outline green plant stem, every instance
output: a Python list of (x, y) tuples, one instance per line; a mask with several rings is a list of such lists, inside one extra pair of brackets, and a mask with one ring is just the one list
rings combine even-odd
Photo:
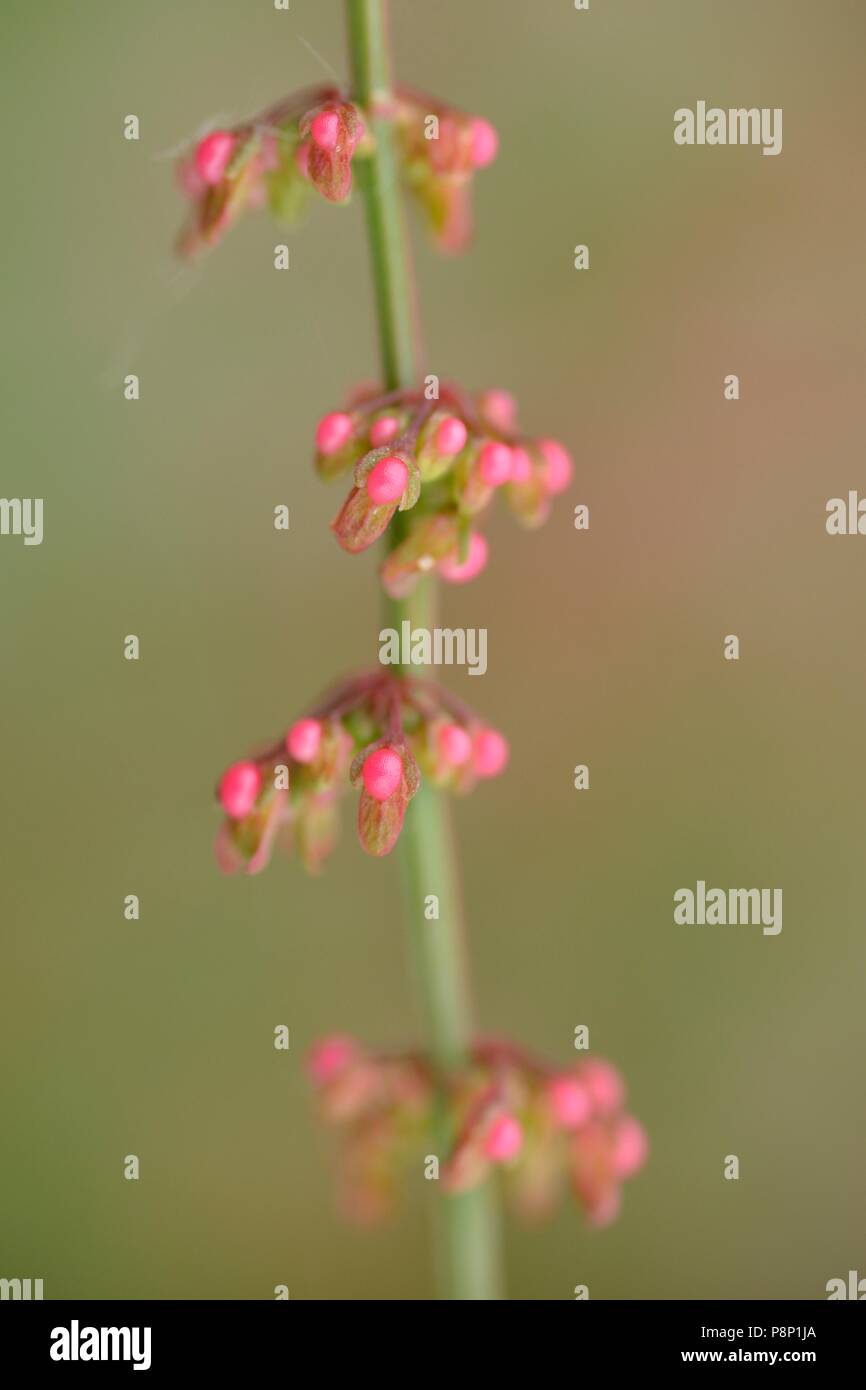
[[(364, 198), (373, 273), (384, 388), (388, 390), (415, 387), (420, 375), (414, 328), (410, 256), (398, 186), (391, 122), (387, 114), (392, 98), (384, 0), (346, 0), (353, 95), (369, 121), (374, 153), (356, 161), (357, 180)], [(473, 1032), (463, 922), (455, 852), (448, 809), (441, 795), (424, 782), (408, 808), (400, 849), (405, 902), (417, 978), (424, 1009), (431, 1059), (442, 1076), (465, 1063)], [(495, 1299), (501, 1297), (498, 1214), (492, 1183), (458, 1195), (438, 1194), (438, 1272), (442, 1296), (451, 1299)], [(435, 625), (435, 582), (427, 577), (406, 600), (385, 600), (385, 626), (398, 628), (407, 618), (415, 628)], [(441, 1163), (452, 1142), (444, 1095), (438, 1107), (436, 1143)], [(425, 901), (433, 894), (439, 899), (439, 919), (426, 920)], [(391, 527), (391, 546), (399, 542), (405, 519), (399, 512)]]

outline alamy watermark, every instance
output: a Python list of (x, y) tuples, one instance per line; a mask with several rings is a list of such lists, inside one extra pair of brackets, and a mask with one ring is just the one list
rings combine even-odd
[(839, 1277), (831, 1278), (825, 1285), (828, 1301), (843, 1300), (849, 1300), (862, 1301), (866, 1300), (866, 1278), (860, 1278), (858, 1270), (849, 1270), (847, 1280)]
[(379, 634), (379, 660), (381, 664), (405, 666), (455, 665), (468, 667), (468, 675), (483, 675), (487, 669), (487, 629), (440, 629), (412, 628), (410, 620), (404, 620), (399, 631), (392, 628), (382, 629)]
[(690, 108), (679, 108), (674, 113), (674, 141), (679, 145), (761, 145), (763, 156), (777, 156), (782, 150), (783, 108), (724, 108), (708, 107), (705, 101), (699, 100), (694, 111)]
[(69, 1327), (57, 1326), (51, 1330), (50, 1358), (57, 1361), (132, 1361), (134, 1371), (150, 1369), (151, 1364), (151, 1343), (152, 1331), (150, 1327), (103, 1327), (87, 1326), (81, 1327), (77, 1319), (73, 1319)]
[(762, 925), (764, 935), (776, 935), (782, 931), (782, 889), (735, 889), (707, 888), (705, 881), (698, 880), (695, 889), (681, 888), (674, 892), (674, 924), (701, 925)]
[(824, 525), (828, 535), (866, 535), (866, 498), (861, 499), (857, 490), (849, 490), (847, 498), (830, 498), (826, 504), (827, 519)]
[(25, 546), (40, 545), (43, 539), (43, 498), (0, 498), (0, 536), (14, 535), (23, 537)]
[(42, 1278), (35, 1279), (5, 1278), (0, 1278), (0, 1300), (40, 1301), (44, 1299), (43, 1286), (44, 1282)]

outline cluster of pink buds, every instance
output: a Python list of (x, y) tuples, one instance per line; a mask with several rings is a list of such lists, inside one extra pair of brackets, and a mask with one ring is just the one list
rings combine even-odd
[(365, 134), (364, 123), (356, 108), (332, 89), (304, 93), (267, 111), (253, 121), (230, 129), (214, 130), (200, 140), (191, 153), (180, 162), (178, 173), (180, 185), (192, 202), (192, 214), (180, 242), (180, 250), (189, 254), (205, 245), (213, 245), (244, 211), (268, 205), (273, 213), (288, 223), (295, 220), (304, 206), (306, 191), (310, 185), (331, 202), (345, 202), (352, 187), (352, 159)]
[[(211, 131), (179, 162), (179, 185), (192, 203), (192, 214), (180, 240), (180, 249), (187, 254), (216, 243), (244, 211), (267, 206), (283, 221), (294, 223), (302, 212), (310, 185), (331, 202), (344, 203), (352, 189), (352, 161), (358, 151), (371, 148), (365, 121), (356, 106), (335, 86), (299, 92), (240, 125)], [(457, 251), (466, 245), (471, 229), (469, 200), (472, 174), (494, 160), (499, 142), (494, 127), (481, 118), (468, 116), (437, 103), (401, 90), (390, 110), (378, 113), (393, 118), (404, 178), (427, 212), (435, 240), (444, 250)]]
[(472, 236), (471, 187), (475, 172), (490, 165), (496, 157), (499, 143), (496, 129), (485, 119), (468, 115), (437, 101), (402, 88), (399, 92), (395, 120), (405, 179), (428, 219), (435, 241), (444, 251), (457, 252), (464, 250)]
[(316, 466), (321, 476), (331, 478), (352, 469), (354, 483), (332, 526), (340, 545), (351, 554), (366, 550), (382, 536), (398, 511), (411, 513), (398, 544), (392, 549), (379, 570), (385, 590), (395, 598), (404, 597), (424, 573), (434, 571), (445, 580), (459, 584), (475, 577), (486, 565), (489, 546), (477, 523), (499, 492), (519, 521), (528, 526), (541, 525), (549, 514), (552, 498), (567, 489), (574, 469), (567, 449), (554, 439), (523, 436), (518, 429), (515, 399), (504, 390), (487, 390), (472, 399), (450, 384), (432, 401), (416, 390), (376, 395), (367, 388), (355, 393), (345, 409), (327, 414), (316, 429)]
[(289, 849), (294, 843), (305, 866), (315, 872), (335, 845), (338, 829), (337, 801), (350, 787), (359, 792), (357, 825), (361, 846), (374, 857), (389, 853), (400, 835), (408, 803), (416, 793), (422, 773), (438, 787), (462, 793), (503, 771), (509, 755), (505, 738), (486, 725), (462, 702), (430, 681), (378, 671), (345, 682), (308, 715), (291, 725), (284, 737), (258, 754), (228, 767), (219, 784), (217, 795), (225, 816), (217, 838), (217, 861), (226, 872), (256, 873), (265, 866), (278, 839)]
[(591, 1224), (603, 1225), (613, 1220), (619, 1211), (622, 1184), (644, 1165), (649, 1148), (641, 1123), (624, 1110), (625, 1086), (617, 1069), (600, 1058), (589, 1057), (564, 1070), (556, 1070), (509, 1043), (497, 1040), (478, 1043), (465, 1070), (439, 1081), (423, 1058), (370, 1053), (353, 1039), (337, 1035), (320, 1042), (309, 1055), (308, 1070), (319, 1096), (323, 1119), (341, 1130), (344, 1140), (341, 1155), (343, 1202), (350, 1212), (365, 1220), (384, 1213), (395, 1195), (401, 1170), (430, 1150), (437, 1088), (445, 1092), (451, 1148), (439, 1157), (439, 1177), (446, 1192), (464, 1191), (486, 1180), (494, 1170), (500, 1172), (513, 1205), (524, 1217), (543, 1217), (554, 1208), (565, 1186), (570, 1186)]

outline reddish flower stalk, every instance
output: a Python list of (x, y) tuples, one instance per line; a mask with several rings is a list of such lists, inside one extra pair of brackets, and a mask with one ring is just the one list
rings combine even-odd
[[(368, 1221), (388, 1205), (402, 1153), (433, 1144), (440, 1167), (441, 1267), (445, 1296), (476, 1299), (500, 1296), (494, 1180), (501, 1173), (518, 1207), (536, 1215), (550, 1207), (562, 1183), (568, 1180), (590, 1220), (600, 1225), (616, 1216), (621, 1183), (643, 1164), (648, 1144), (638, 1121), (623, 1112), (624, 1083), (611, 1064), (592, 1058), (559, 1072), (506, 1040), (474, 1042), (456, 864), (442, 791), (464, 792), (505, 770), (507, 740), (439, 684), (400, 668), (348, 677), (292, 723), (278, 741), (228, 767), (217, 788), (224, 815), (216, 846), (222, 868), (256, 873), (265, 866), (277, 842), (294, 843), (306, 867), (317, 871), (337, 840), (339, 797), (353, 789), (358, 793), (357, 830), (363, 849), (379, 858), (401, 843), (408, 919), (427, 1022), (428, 1044), (422, 1055), (373, 1055), (342, 1035), (325, 1040), (309, 1059), (325, 1117), (345, 1130), (344, 1189), (353, 1213)], [(353, 483), (331, 527), (343, 549), (354, 554), (385, 541), (380, 572), (388, 626), (432, 629), (434, 577), (461, 584), (475, 578), (486, 566), (489, 546), (478, 523), (499, 495), (522, 524), (538, 526), (572, 478), (572, 459), (559, 441), (520, 432), (514, 398), (499, 388), (472, 395), (454, 383), (422, 391), (408, 251), (397, 189), (397, 169), (421, 205), (441, 249), (457, 252), (469, 241), (471, 179), (497, 155), (498, 137), (490, 122), (390, 83), (382, 0), (347, 0), (352, 88), (320, 87), (284, 99), (244, 124), (205, 135), (178, 172), (192, 209), (181, 249), (212, 245), (245, 210), (267, 204), (275, 215), (293, 221), (311, 189), (333, 204), (346, 201), (356, 180), (366, 205), (382, 363), (382, 384), (357, 389), (315, 428), (315, 466), (325, 480), (351, 473)], [(428, 922), (424, 909), (433, 894), (437, 919)]]

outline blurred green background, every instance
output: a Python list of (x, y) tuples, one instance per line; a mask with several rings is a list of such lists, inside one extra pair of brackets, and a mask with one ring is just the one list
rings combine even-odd
[[(568, 1063), (576, 1023), (624, 1072), (653, 1151), (614, 1228), (589, 1233), (571, 1205), (543, 1228), (506, 1228), (510, 1297), (561, 1300), (585, 1282), (592, 1298), (822, 1298), (827, 1279), (866, 1268), (863, 983), (864, 539), (826, 536), (825, 501), (863, 483), (863, 6), (854, 0), (629, 0), (575, 12), (569, 0), (394, 3), (398, 74), (496, 122), (501, 158), (477, 180), (475, 248), (464, 259), (444, 260), (415, 236), (429, 370), (517, 392), (526, 429), (563, 438), (577, 457), (576, 481), (541, 534), (496, 516), (487, 573), (444, 599), (448, 623), (489, 628), (487, 678), (447, 677), (511, 738), (510, 773), (457, 805), (479, 1022)], [(264, 0), (93, 0), (77, 5), (6, 0), (0, 25), (5, 56), (3, 495), (45, 497), (45, 544), (1, 539), (3, 688), (3, 1003), (0, 1276), (44, 1277), (46, 1297), (269, 1298), (279, 1282), (296, 1298), (429, 1298), (429, 1186), (413, 1175), (394, 1221), (370, 1232), (346, 1227), (335, 1210), (332, 1137), (317, 1127), (301, 1060), (312, 1039), (338, 1029), (387, 1047), (414, 1040), (417, 1028), (394, 864), (362, 855), (345, 805), (343, 843), (319, 881), (282, 861), (256, 880), (220, 878), (212, 859), (214, 780), (227, 761), (284, 728), (339, 671), (375, 662), (379, 617), (374, 558), (344, 556), (327, 530), (339, 499), (311, 474), (311, 430), (354, 382), (377, 374), (362, 210), (317, 204), (291, 241), (292, 270), (273, 271), (274, 224), (253, 215), (191, 271), (172, 260), (182, 208), (167, 152), (189, 141), (205, 120), (237, 121), (291, 89), (328, 79), (313, 53), (345, 72), (342, 5), (294, 0), (287, 15)], [(698, 101), (784, 108), (784, 153), (674, 146), (672, 111)], [(674, 927), (672, 893), (696, 882), (784, 889), (784, 931)], [(122, 400), (125, 373), (141, 374), (141, 401)], [(122, 1180), (124, 1154), (141, 1156), (141, 1182)], [(273, 531), (272, 507), (291, 506), (291, 532)], [(722, 660), (724, 634), (740, 635), (740, 663)], [(575, 763), (590, 764), (591, 791), (572, 790)], [(590, 272), (571, 268), (575, 243), (590, 244)], [(125, 634), (140, 635), (141, 662), (122, 660)], [(722, 400), (726, 373), (740, 374), (742, 400)], [(575, 503), (590, 505), (590, 532), (572, 530)], [(275, 1024), (291, 1027), (291, 1052), (273, 1051)], [(141, 921), (123, 920), (125, 894), (141, 895)], [(126, 114), (140, 116), (141, 141), (121, 138)], [(740, 1182), (722, 1180), (727, 1153), (740, 1156)]]

